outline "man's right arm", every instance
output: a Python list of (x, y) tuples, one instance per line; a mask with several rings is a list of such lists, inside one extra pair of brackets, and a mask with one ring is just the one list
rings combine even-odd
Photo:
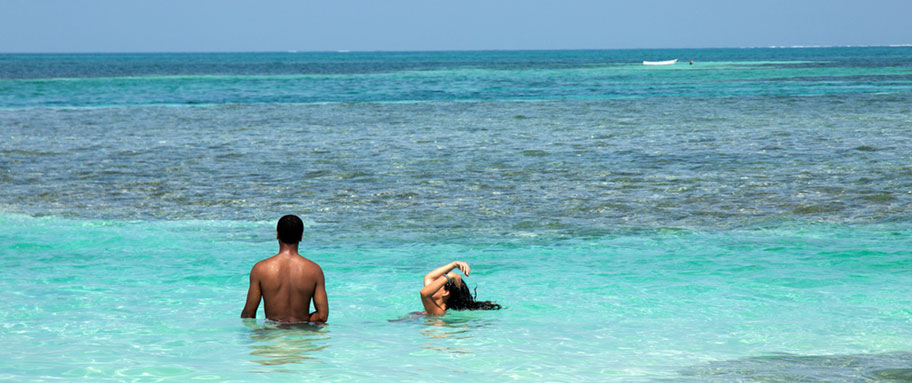
[(310, 313), (309, 321), (325, 323), (327, 320), (329, 311), (327, 295), (325, 289), (324, 276), (321, 268), (319, 269), (317, 275), (313, 297), (313, 302), (316, 312)]
[(256, 314), (262, 295), (256, 266), (255, 264), (250, 273), (250, 277), (249, 288), (245, 305), (241, 314), (241, 318), (255, 318)]

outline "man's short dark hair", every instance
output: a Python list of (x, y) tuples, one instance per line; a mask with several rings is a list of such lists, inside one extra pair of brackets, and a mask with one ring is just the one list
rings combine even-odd
[(300, 218), (294, 215), (285, 215), (278, 220), (277, 228), (278, 236), (280, 241), (287, 244), (295, 244), (299, 243), (303, 233), (303, 223)]

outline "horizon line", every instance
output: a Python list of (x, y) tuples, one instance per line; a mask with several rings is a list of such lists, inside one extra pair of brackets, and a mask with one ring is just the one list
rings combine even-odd
[(282, 50), (229, 50), (221, 51), (217, 50), (207, 51), (188, 50), (166, 51), (0, 51), (2, 55), (31, 54), (41, 55), (46, 54), (176, 54), (229, 54), (252, 53), (337, 53), (341, 54), (350, 53), (433, 53), (456, 52), (516, 52), (571, 51), (619, 51), (642, 50), (698, 50), (721, 49), (808, 49), (831, 48), (905, 48), (912, 47), (912, 43), (901, 43), (897, 44), (847, 45), (780, 45), (758, 46), (732, 46), (676, 48), (665, 47), (655, 48), (554, 48), (548, 49), (542, 48), (520, 49), (446, 49), (386, 50), (382, 49), (372, 50), (351, 50), (347, 49), (325, 50), (298, 50), (294, 49)]

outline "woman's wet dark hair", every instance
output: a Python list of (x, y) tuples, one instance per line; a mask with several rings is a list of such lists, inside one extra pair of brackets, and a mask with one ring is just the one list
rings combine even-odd
[[(450, 281), (443, 286), (450, 293), (446, 303), (447, 309), (460, 310), (498, 310), (502, 308), (499, 304), (488, 301), (475, 301), (476, 294), (468, 289), (464, 281), (457, 286), (454, 282)], [(477, 291), (477, 287), (474, 289)]]

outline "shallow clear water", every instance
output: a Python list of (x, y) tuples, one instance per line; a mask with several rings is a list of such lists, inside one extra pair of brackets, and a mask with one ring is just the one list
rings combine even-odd
[[(912, 48), (834, 48), (643, 51), (164, 55), (0, 55), (0, 260), (7, 275), (0, 283), (8, 295), (0, 314), (0, 341), (8, 345), (0, 360), (0, 379), (23, 381), (91, 380), (98, 381), (424, 381), (451, 378), (473, 381), (910, 381), (912, 374), (912, 239), (912, 159), (909, 155), (912, 120)], [(287, 327), (239, 318), (251, 264), (275, 252), (274, 221), (284, 213), (300, 214), (307, 226), (301, 253), (323, 265), (332, 315), (326, 327)], [(452, 313), (438, 319), (408, 316), (422, 307), (416, 296), (425, 272), (454, 258), (470, 262), (479, 298), (498, 301), (505, 311)], [(674, 67), (646, 68), (637, 62), (668, 57), (683, 61)]]

